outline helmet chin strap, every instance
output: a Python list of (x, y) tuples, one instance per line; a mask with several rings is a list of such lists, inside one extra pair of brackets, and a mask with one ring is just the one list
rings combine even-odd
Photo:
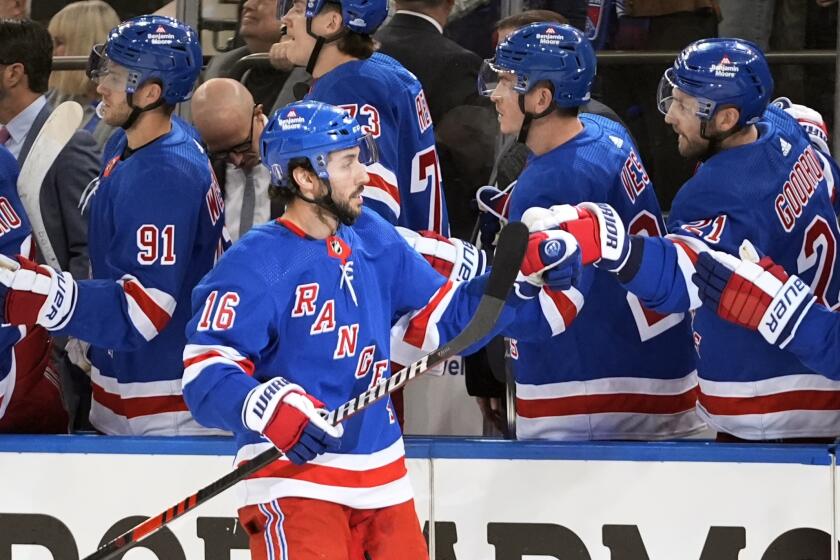
[(306, 32), (312, 37), (316, 39), (316, 43), (310, 55), (306, 68), (306, 72), (311, 75), (313, 72), (322, 48), (325, 44), (333, 42), (345, 35), (346, 31), (347, 30), (343, 29), (329, 37), (325, 37), (317, 35), (312, 31), (312, 20), (308, 18), (306, 20)]
[(707, 126), (710, 120), (701, 120), (700, 131), (700, 136), (709, 142), (706, 150), (697, 158), (702, 162), (704, 162), (722, 150), (722, 145), (723, 141), (744, 129), (740, 126), (736, 126), (726, 132), (721, 133), (717, 133), (711, 136), (707, 134)]
[(550, 105), (546, 110), (538, 114), (527, 112), (525, 108), (525, 94), (520, 93), (518, 96), (518, 103), (520, 111), (523, 113), (524, 117), (523, 123), (519, 131), (517, 141), (524, 144), (526, 143), (532, 121), (545, 117), (554, 112), (555, 108), (554, 104)]
[(121, 126), (122, 129), (127, 130), (134, 124), (139, 116), (144, 112), (158, 108), (164, 104), (163, 98), (161, 97), (156, 101), (149, 105), (143, 108), (137, 107), (133, 104), (133, 93), (126, 93), (128, 107), (129, 106), (132, 110), (129, 116)]
[(356, 222), (356, 217), (349, 215), (339, 208), (332, 197), (332, 189), (329, 180), (323, 180), (324, 184), (326, 185), (327, 191), (323, 196), (316, 198), (308, 198), (301, 192), (299, 187), (296, 186), (294, 192), (297, 197), (304, 201), (315, 205), (331, 214), (342, 224), (349, 226)]

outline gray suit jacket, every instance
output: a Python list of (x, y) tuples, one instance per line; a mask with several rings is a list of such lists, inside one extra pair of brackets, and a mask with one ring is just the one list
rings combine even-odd
[[(47, 233), (62, 269), (70, 272), (77, 279), (86, 279), (89, 274), (89, 266), (87, 240), (88, 231), (86, 218), (82, 216), (78, 206), (81, 195), (87, 184), (98, 176), (100, 164), (100, 157), (93, 135), (83, 130), (77, 130), (57, 158), (45, 177), (40, 194), (40, 208)], [(24, 164), (34, 141), (53, 108), (48, 103), (37, 116), (24, 141), (18, 160), (20, 167)], [(41, 257), (39, 249), (39, 261), (44, 262)]]

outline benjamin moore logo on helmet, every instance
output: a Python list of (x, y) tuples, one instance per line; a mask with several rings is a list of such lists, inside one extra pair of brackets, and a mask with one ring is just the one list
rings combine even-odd
[(293, 109), (288, 112), (284, 118), (279, 119), (278, 123), (282, 130), (287, 130), (300, 129), (304, 125), (305, 119), (299, 116), (294, 109)]
[(557, 35), (556, 30), (549, 26), (544, 33), (535, 34), (541, 45), (560, 45), (560, 39)]
[(715, 76), (725, 78), (733, 78), (739, 71), (739, 66), (733, 65), (728, 56), (725, 54), (718, 64), (710, 66), (710, 71), (714, 72)]
[(175, 39), (175, 35), (170, 32), (162, 25), (158, 25), (154, 33), (147, 35), (152, 45), (168, 45), (172, 43)]

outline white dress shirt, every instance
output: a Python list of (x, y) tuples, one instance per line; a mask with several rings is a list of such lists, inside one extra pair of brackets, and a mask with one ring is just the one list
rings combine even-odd
[(36, 118), (46, 103), (46, 97), (42, 94), (25, 109), (19, 113), (9, 122), (4, 124), (10, 135), (9, 139), (4, 146), (11, 151), (15, 158), (19, 157), (22, 147), (31, 128)]

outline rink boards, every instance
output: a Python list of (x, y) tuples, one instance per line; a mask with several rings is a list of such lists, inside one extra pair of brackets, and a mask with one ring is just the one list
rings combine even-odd
[[(439, 560), (530, 560), (557, 558), (565, 560), (783, 560), (837, 558), (831, 544), (837, 525), (837, 488), (832, 448), (825, 446), (767, 446), (721, 445), (701, 442), (581, 444), (481, 441), (457, 439), (409, 439), (406, 446), (418, 513), (435, 543), (432, 558)], [(83, 436), (0, 436), (0, 560), (77, 560), (138, 522), (167, 508), (230, 470), (234, 445), (229, 440), (193, 438), (130, 438)], [(215, 498), (152, 539), (146, 545), (125, 555), (126, 560), (246, 560), (247, 542), (234, 520), (235, 496), (230, 492)]]

